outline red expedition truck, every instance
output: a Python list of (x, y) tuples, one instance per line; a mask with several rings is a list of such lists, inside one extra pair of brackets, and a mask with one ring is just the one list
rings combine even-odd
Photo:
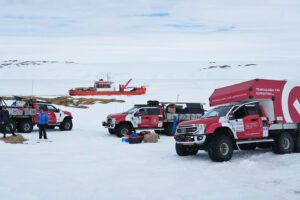
[(138, 104), (133, 107), (127, 111), (122, 113), (114, 114), (109, 115), (106, 121), (102, 123), (103, 127), (108, 128), (110, 134), (116, 134), (119, 138), (126, 134), (130, 134), (134, 130), (140, 131), (145, 130), (153, 130), (158, 133), (164, 133), (167, 135), (175, 135), (172, 131), (175, 116), (178, 122), (180, 122), (189, 120), (198, 119), (202, 116), (204, 112), (203, 105), (200, 103), (194, 103), (178, 102), (174, 103), (168, 102), (148, 101), (147, 104)]
[(196, 155), (199, 150), (206, 150), (211, 160), (220, 162), (230, 160), (234, 150), (253, 150), (257, 147), (272, 147), (274, 153), (279, 154), (285, 154), (295, 152), (300, 152), (300, 86), (286, 81), (274, 80), (256, 79), (215, 90), (209, 99), (210, 103), (214, 108), (207, 112), (201, 119), (190, 121), (182, 122), (178, 125), (175, 136), (176, 144), (176, 151), (179, 156)]

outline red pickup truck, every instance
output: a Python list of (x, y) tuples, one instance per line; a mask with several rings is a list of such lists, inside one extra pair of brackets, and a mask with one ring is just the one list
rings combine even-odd
[(227, 161), (231, 159), (234, 150), (249, 150), (258, 147), (272, 147), (275, 154), (283, 154), (295, 152), (300, 152), (300, 86), (283, 80), (282, 81), (274, 80), (256, 79), (215, 90), (209, 99), (210, 103), (214, 108), (207, 112), (201, 119), (190, 121), (182, 122), (178, 125), (175, 136), (176, 144), (176, 151), (179, 156), (196, 155), (199, 150), (206, 150), (213, 161)]
[(116, 114), (112, 114), (108, 116), (106, 121), (102, 123), (103, 127), (108, 128), (110, 134), (116, 134), (119, 138), (126, 134), (130, 134), (132, 130), (136, 130), (140, 131), (145, 130), (153, 130), (158, 133), (164, 133), (171, 136), (175, 135), (172, 131), (175, 116), (178, 122), (180, 122), (189, 120), (198, 119), (202, 116), (204, 112), (203, 106), (201, 103), (197, 103), (175, 102), (177, 103), (168, 102), (148, 101), (147, 104), (140, 104), (134, 105), (134, 107), (125, 112)]

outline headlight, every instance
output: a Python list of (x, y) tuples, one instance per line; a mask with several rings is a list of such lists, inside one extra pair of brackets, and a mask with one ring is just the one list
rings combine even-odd
[(177, 128), (176, 134), (204, 134), (204, 133), (206, 126), (205, 124), (192, 124), (188, 125), (181, 125), (180, 127), (180, 124)]
[(205, 124), (199, 124), (198, 126), (199, 130), (205, 130), (206, 126)]
[(204, 134), (204, 133), (206, 126), (205, 124), (198, 124), (198, 133), (200, 134)]

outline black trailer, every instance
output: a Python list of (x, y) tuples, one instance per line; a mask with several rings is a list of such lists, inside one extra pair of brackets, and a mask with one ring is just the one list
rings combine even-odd
[(204, 113), (205, 111), (204, 107), (205, 103), (180, 102), (162, 102), (155, 100), (150, 100), (145, 104), (136, 104), (135, 107), (160, 107), (163, 111), (163, 128), (160, 130), (155, 130), (156, 133), (163, 133), (170, 136), (173, 136), (174, 119), (176, 118), (176, 125), (180, 122), (194, 120), (200, 119)]

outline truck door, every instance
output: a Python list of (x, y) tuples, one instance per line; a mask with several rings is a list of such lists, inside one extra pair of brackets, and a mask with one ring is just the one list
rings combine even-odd
[(48, 111), (47, 110), (49, 120), (49, 124), (55, 124), (57, 120), (56, 116), (53, 110), (54, 110), (53, 107), (52, 105), (52, 107), (48, 105), (44, 104), (39, 106), (41, 107), (40, 108), (44, 107), (44, 108), (46, 107)]
[(47, 108), (48, 110), (48, 112), (49, 124), (55, 124), (56, 122), (56, 117), (54, 113), (55, 112), (50, 111), (47, 105), (45, 104), (36, 104), (37, 112), (35, 117), (34, 118), (34, 122), (37, 123), (38, 115), (41, 111), (41, 109), (43, 109)]
[(147, 108), (141, 108), (135, 112), (134, 115), (133, 119), (134, 125), (134, 127), (141, 128), (149, 128), (149, 119), (148, 115), (147, 111), (148, 112)]
[(162, 127), (163, 125), (162, 121), (163, 119), (161, 112), (161, 109), (158, 107), (154, 108), (148, 108), (148, 113), (150, 124), (150, 128), (155, 128)]
[[(137, 113), (138, 116), (140, 116), (140, 124), (138, 124), (138, 128), (157, 128), (159, 124), (160, 109), (158, 108), (141, 108)], [(162, 121), (162, 116), (161, 119)]]
[(259, 138), (263, 137), (263, 132), (264, 134), (263, 127), (263, 123), (258, 105), (256, 104), (247, 104), (238, 109), (235, 113), (235, 117), (237, 121), (237, 135), (238, 139), (244, 139)]
[[(61, 122), (62, 120), (61, 121), (62, 116), (60, 110), (55, 107), (52, 105), (47, 105), (49, 116), (49, 118), (51, 114), (52, 117), (52, 121), (53, 123), (50, 124), (55, 124)], [(50, 122), (50, 117), (49, 120)]]

